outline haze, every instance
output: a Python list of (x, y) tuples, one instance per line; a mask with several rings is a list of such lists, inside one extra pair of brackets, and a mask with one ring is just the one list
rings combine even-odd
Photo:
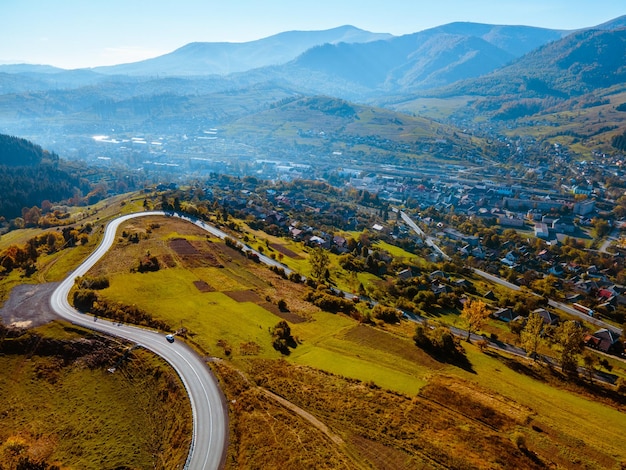
[(112, 0), (105, 2), (66, 0), (51, 2), (43, 0), (4, 0), (0, 9), (0, 63), (27, 63), (52, 65), (69, 69), (132, 62), (168, 53), (190, 42), (243, 42), (258, 39), (288, 30), (320, 30), (348, 24), (371, 31), (402, 35), (456, 21), (467, 21), (494, 24), (520, 24), (557, 29), (575, 29), (601, 23), (625, 13), (623, 2), (615, 0), (549, 0), (500, 0), (496, 3), (490, 0), (471, 1), (453, 0), (436, 2), (393, 0), (383, 2), (371, 0), (317, 1), (294, 2), (285, 0), (269, 0), (262, 2), (243, 0), (224, 2), (193, 0), (170, 1), (160, 0)]

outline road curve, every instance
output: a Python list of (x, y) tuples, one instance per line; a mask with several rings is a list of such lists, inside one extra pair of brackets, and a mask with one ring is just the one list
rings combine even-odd
[[(107, 227), (101, 244), (88, 258), (59, 285), (52, 295), (50, 302), (53, 309), (60, 317), (71, 322), (94, 330), (126, 339), (140, 345), (164, 358), (178, 373), (185, 386), (190, 399), (193, 417), (193, 431), (192, 444), (185, 468), (191, 470), (219, 469), (223, 465), (226, 453), (228, 430), (227, 413), (223, 396), (211, 371), (199, 356), (190, 348), (180, 341), (171, 344), (167, 342), (163, 333), (127, 325), (119, 326), (115, 323), (82, 314), (72, 307), (68, 300), (69, 293), (77, 277), (83, 276), (110, 248), (116, 237), (117, 230), (121, 223), (136, 217), (173, 215), (160, 211), (153, 211), (125, 215), (110, 222)], [(182, 217), (222, 238), (225, 234), (210, 226)]]

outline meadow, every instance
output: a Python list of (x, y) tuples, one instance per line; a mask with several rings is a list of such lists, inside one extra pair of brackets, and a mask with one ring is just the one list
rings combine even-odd
[(187, 457), (191, 432), (191, 411), (182, 383), (166, 364), (151, 353), (138, 349), (129, 352), (126, 344), (92, 335), (89, 331), (55, 321), (15, 336), (11, 335), (0, 340), (0, 366), (5, 373), (0, 374), (0, 414), (3, 418), (0, 433), (0, 468), (16, 469), (20, 461), (30, 462), (32, 468), (47, 470), (53, 464), (64, 469), (143, 468), (173, 469), (182, 467)]
[[(522, 359), (511, 358), (494, 351), (482, 352), (473, 345), (462, 343), (471, 367), (463, 368), (441, 362), (416, 347), (412, 341), (413, 328), (408, 321), (397, 325), (364, 325), (345, 315), (324, 312), (302, 300), (307, 287), (287, 280), (189, 224), (170, 218), (141, 218), (121, 228), (117, 244), (89, 275), (109, 277), (110, 287), (97, 292), (103, 299), (135, 305), (183, 332), (192, 343), (219, 360), (213, 364), (230, 403), (231, 423), (230, 469), (257, 459), (277, 465), (288, 461), (290, 468), (333, 467), (318, 464), (326, 459), (349, 468), (441, 468), (619, 468), (626, 460), (621, 433), (626, 423), (623, 398), (609, 391), (597, 398), (586, 387), (569, 384), (558, 372)], [(328, 446), (328, 438), (298, 414), (292, 415), (263, 392), (272, 391), (324, 423), (343, 443)], [(272, 348), (271, 329), (282, 319), (288, 319), (295, 345), (286, 356)], [(140, 259), (148, 254), (161, 261), (157, 272), (131, 272)], [(289, 443), (279, 435), (307, 436)], [(307, 252), (291, 245), (289, 249), (305, 259)], [(285, 300), (288, 312), (276, 308), (280, 300)], [(128, 241), (133, 233), (138, 234), (138, 243)], [(182, 239), (191, 247), (181, 251)]]

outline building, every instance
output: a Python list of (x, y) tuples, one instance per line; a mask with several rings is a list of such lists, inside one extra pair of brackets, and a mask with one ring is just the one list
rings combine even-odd
[(548, 226), (546, 223), (540, 222), (539, 223), (535, 223), (534, 231), (537, 238), (539, 238), (547, 240), (549, 237), (549, 231)]
[(620, 340), (620, 336), (616, 333), (610, 330), (603, 328), (590, 335), (586, 335), (583, 342), (588, 346), (607, 353), (619, 353), (623, 351), (623, 346)]

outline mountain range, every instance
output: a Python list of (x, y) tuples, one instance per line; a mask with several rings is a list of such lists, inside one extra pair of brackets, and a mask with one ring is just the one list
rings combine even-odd
[[(619, 86), (626, 82), (623, 60), (626, 55), (626, 15), (606, 23), (577, 31), (568, 31), (522, 26), (493, 25), (457, 22), (402, 36), (367, 32), (349, 25), (323, 31), (293, 31), (246, 43), (191, 43), (163, 56), (139, 62), (91, 69), (65, 70), (42, 65), (0, 65), (0, 132), (26, 136), (42, 144), (58, 133), (78, 135), (108, 127), (148, 129), (181, 129), (193, 121), (194, 126), (232, 124), (241, 119), (272, 109), (288, 109), (278, 103), (308, 96), (323, 95), (367, 105), (385, 106), (415, 112), (414, 100), (420, 97), (448, 100), (456, 106), (466, 106), (463, 117), (488, 110), (484, 116), (520, 116), (517, 112), (503, 115), (503, 108), (521, 100), (536, 100), (522, 114), (538, 112), (555, 103)], [(273, 119), (280, 119), (280, 112), (273, 111)], [(468, 104), (468, 97), (480, 98)], [(585, 102), (599, 101), (590, 96)], [(487, 106), (480, 100), (491, 100)]]
[(114, 75), (126, 75), (143, 76), (147, 75), (176, 76), (210, 75), (214, 74), (225, 75), (261, 67), (282, 64), (288, 62), (312, 47), (322, 44), (355, 43), (364, 43), (391, 38), (390, 34), (368, 32), (352, 26), (347, 25), (323, 31), (289, 31), (258, 40), (242, 43), (216, 42), (212, 43), (198, 42), (188, 44), (170, 53), (155, 58), (133, 63), (103, 67), (97, 67), (91, 70), (100, 73)]

